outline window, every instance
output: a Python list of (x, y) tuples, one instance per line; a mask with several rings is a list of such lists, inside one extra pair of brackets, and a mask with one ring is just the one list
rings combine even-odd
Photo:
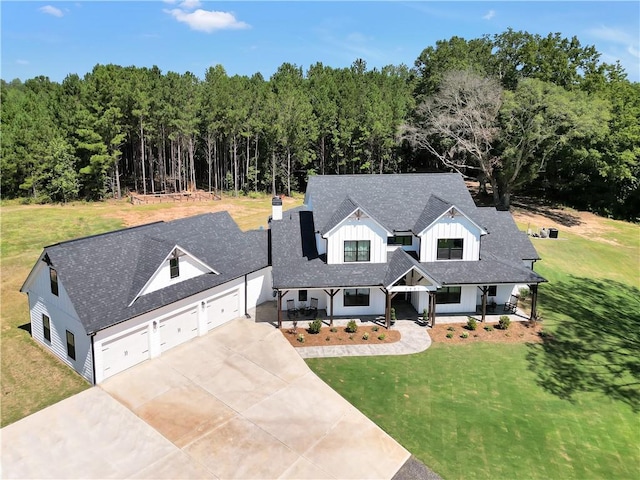
[(179, 276), (179, 258), (171, 258), (170, 261), (170, 278), (175, 278)]
[(344, 292), (343, 302), (344, 306), (369, 306), (370, 296), (370, 289), (366, 288), (360, 288), (358, 289), (345, 289)]
[(495, 297), (497, 294), (497, 286), (495, 285), (491, 285), (493, 286), (488, 286), (488, 293), (487, 291), (488, 296)]
[(412, 244), (412, 236), (407, 236), (405, 235), (401, 236), (395, 235), (397, 236), (389, 237), (388, 240), (387, 244), (392, 245), (411, 246)]
[(463, 239), (438, 239), (437, 254), (437, 260), (461, 260), (463, 257)]
[(50, 281), (52, 295), (53, 294), (57, 296), (59, 295), (59, 290), (58, 286), (57, 271), (53, 268), (51, 267), (49, 268), (50, 272)]
[(445, 287), (436, 291), (436, 304), (456, 304), (460, 303), (461, 299), (461, 287)]
[(51, 342), (51, 334), (50, 323), (50, 319), (47, 315), (43, 314), (42, 317), (43, 331), (44, 339), (49, 342)]
[(67, 353), (70, 358), (74, 360), (76, 359), (75, 340), (74, 334), (71, 332), (67, 330), (66, 333), (67, 349)]
[(344, 241), (344, 262), (366, 262), (370, 261), (370, 240), (361, 240), (359, 241)]
[(299, 290), (298, 293), (298, 301), (301, 302), (306, 302), (307, 300), (307, 290)]

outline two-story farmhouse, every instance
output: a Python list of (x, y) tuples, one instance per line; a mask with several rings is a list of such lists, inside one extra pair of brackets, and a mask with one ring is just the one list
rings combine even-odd
[(319, 308), (326, 309), (329, 315), (385, 315), (388, 323), (392, 297), (398, 294), (404, 295), (418, 312), (428, 311), (432, 323), (435, 313), (475, 312), (478, 305), (485, 311), (488, 304), (507, 304), (521, 285), (530, 286), (534, 297), (533, 316), (538, 284), (545, 280), (533, 271), (533, 264), (539, 257), (526, 234), (519, 231), (510, 213), (476, 206), (461, 176), (457, 174), (414, 174), (410, 175), (356, 175), (311, 177), (307, 188), (304, 206), (281, 215), (275, 207), (271, 225), (272, 241), (273, 286), (277, 291), (281, 311), (289, 300), (304, 301), (311, 297), (317, 299)]
[(280, 198), (274, 198), (270, 230), (242, 232), (226, 212), (202, 215), (169, 222), (160, 222), (46, 246), (20, 291), (28, 293), (32, 337), (93, 384), (101, 381), (238, 317), (247, 314), (248, 310), (276, 297), (280, 321), (288, 299), (297, 305), (314, 299), (330, 316), (385, 315), (388, 321), (393, 296), (404, 295), (419, 313), (426, 308), (433, 323), (435, 313), (475, 313), (478, 305), (505, 304), (519, 285), (530, 285), (533, 295), (533, 317), (537, 284), (545, 280), (532, 270), (538, 256), (527, 236), (518, 230), (509, 212), (476, 207), (461, 177), (456, 174), (320, 176), (310, 178), (304, 206), (283, 213)]

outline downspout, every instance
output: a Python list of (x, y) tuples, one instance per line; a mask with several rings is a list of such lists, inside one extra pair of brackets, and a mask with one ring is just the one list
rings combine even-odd
[(248, 273), (244, 275), (245, 282), (244, 295), (245, 315), (246, 318), (251, 318), (251, 317), (248, 313), (248, 281), (247, 276), (248, 278)]
[(92, 365), (92, 380), (93, 385), (96, 385), (96, 373), (95, 356), (95, 352), (94, 343), (95, 333), (91, 335), (90, 334), (91, 341), (91, 345)]

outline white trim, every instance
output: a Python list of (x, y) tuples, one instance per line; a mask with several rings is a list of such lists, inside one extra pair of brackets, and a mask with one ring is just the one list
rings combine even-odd
[(387, 236), (391, 236), (393, 232), (390, 231), (385, 227), (374, 217), (361, 207), (357, 205), (353, 210), (340, 221), (333, 227), (328, 231), (321, 235), (323, 238), (327, 238), (333, 234), (336, 230), (358, 210), (362, 211), (369, 218), (374, 222), (387, 233)]
[(422, 230), (415, 235), (421, 236), (436, 223), (444, 217), (450, 214), (452, 210), (460, 214), (468, 220), (474, 226), (479, 229), (481, 235), (485, 235), (489, 232), (486, 231), (479, 225), (469, 217), (460, 209), (457, 206), (453, 205), (444, 212)]
[[(430, 282), (435, 288), (434, 290), (443, 287), (429, 275), (425, 272), (421, 270), (416, 266), (413, 266), (410, 268), (397, 278), (388, 286), (386, 287), (389, 291), (393, 291), (393, 284), (395, 283), (403, 277), (406, 276), (409, 271), (414, 270), (416, 271), (425, 278), (429, 280)], [(399, 291), (417, 291), (415, 290), (396, 290)]]
[(198, 264), (204, 268), (214, 274), (219, 275), (219, 273), (211, 267), (183, 248), (176, 244), (169, 252), (158, 266), (152, 275), (148, 279), (144, 285), (129, 304), (128, 307), (131, 307), (139, 297), (145, 294), (145, 292), (151, 283), (158, 274), (162, 268), (165, 263), (171, 258), (176, 250), (181, 252), (192, 259)]

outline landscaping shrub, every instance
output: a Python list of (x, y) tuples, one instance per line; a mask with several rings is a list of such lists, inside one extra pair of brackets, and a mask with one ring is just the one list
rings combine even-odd
[(387, 336), (383, 333), (379, 335), (378, 338), (379, 340), (383, 341), (386, 337)]
[(324, 339), (327, 341), (330, 341), (331, 338), (328, 336)]
[(358, 327), (356, 322), (355, 320), (351, 320), (347, 323), (346, 330), (349, 333), (353, 333), (357, 332)]
[(308, 332), (311, 334), (319, 334), (322, 326), (322, 322), (320, 319), (316, 319), (311, 322), (309, 322)]
[(362, 337), (363, 340), (368, 340), (369, 338), (369, 333), (367, 332), (365, 332)]
[(454, 335), (453, 332), (448, 332), (446, 335), (447, 338), (453, 338)]
[(508, 315), (502, 315), (499, 320), (499, 328), (503, 330), (507, 330), (509, 328), (511, 321)]
[(466, 332), (464, 332), (461, 334), (461, 338), (465, 339), (468, 338), (469, 335), (468, 332), (464, 331)]
[(484, 328), (484, 330), (489, 332), (494, 330), (494, 327), (491, 325), (485, 325)]
[(468, 322), (467, 320), (466, 328), (473, 331), (477, 329), (477, 321), (476, 319), (472, 317), (468, 317)]
[(396, 313), (395, 308), (391, 308), (390, 313), (390, 321), (391, 325), (394, 325), (396, 321)]
[(380, 328), (376, 325), (375, 324), (372, 328), (373, 333), (374, 332), (377, 332), (379, 329)]
[(451, 332), (455, 331), (455, 327), (451, 326), (450, 326), (446, 328), (448, 329), (447, 330)]
[(304, 343), (305, 342), (305, 338), (303, 334), (299, 334), (297, 338), (297, 341), (301, 343)]
[(339, 330), (335, 327), (331, 327), (330, 330), (330, 332), (334, 333), (338, 331)]
[(525, 299), (529, 296), (530, 291), (529, 288), (525, 287), (519, 289), (519, 297), (524, 300)]
[(424, 309), (423, 310), (423, 321), (425, 324), (428, 320), (428, 309), (426, 308)]

